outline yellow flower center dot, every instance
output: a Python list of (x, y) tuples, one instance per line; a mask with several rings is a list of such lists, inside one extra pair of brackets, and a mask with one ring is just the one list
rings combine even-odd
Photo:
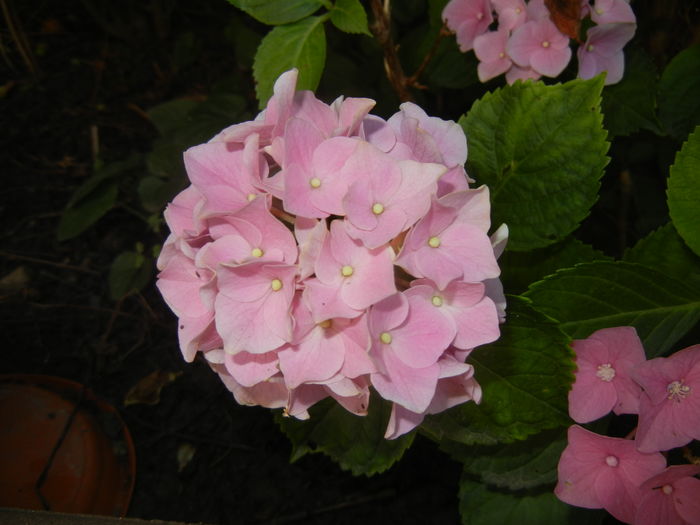
[(283, 284), (281, 280), (277, 279), (273, 279), (271, 282), (271, 289), (276, 292), (277, 291), (278, 291), (282, 288)]
[(247, 196), (248, 203), (254, 200), (257, 196), (257, 195), (253, 193), (249, 193)]
[(434, 306), (438, 307), (442, 306), (443, 302), (443, 300), (440, 296), (436, 295), (431, 298), (431, 302)]
[(392, 342), (392, 338), (391, 334), (387, 332), (384, 332), (380, 334), (380, 341), (385, 344), (389, 344)]
[(586, 49), (588, 52), (592, 52), (594, 50), (594, 46), (591, 44), (589, 44)]
[(349, 265), (346, 265), (341, 268), (341, 272), (342, 276), (347, 277), (351, 276), (354, 272), (354, 271), (353, 267)]
[(500, 52), (498, 56), (500, 57), (498, 58), (502, 58), (501, 59), (505, 57), (505, 53), (504, 52)]
[(548, 41), (543, 41), (542, 43), (542, 47), (544, 48), (548, 48), (550, 46), (550, 42)]
[(320, 187), (321, 185), (321, 180), (316, 177), (315, 177), (309, 180), (309, 182), (310, 186), (315, 189)]
[(251, 254), (252, 256), (257, 258), (262, 257), (262, 255), (265, 253), (259, 248), (254, 248), (253, 250), (252, 248)]
[(330, 318), (319, 323), (318, 324), (319, 327), (326, 329), (326, 328), (330, 328), (332, 325), (332, 321)]
[(372, 211), (375, 215), (379, 215), (383, 213), (384, 209), (384, 206), (380, 203), (375, 203), (372, 207)]
[(435, 248), (439, 247), (441, 243), (439, 237), (435, 236), (428, 238), (428, 245), (433, 248)]

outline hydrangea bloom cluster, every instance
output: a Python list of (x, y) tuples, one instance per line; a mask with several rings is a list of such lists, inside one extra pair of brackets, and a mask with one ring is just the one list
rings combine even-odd
[(666, 458), (660, 452), (686, 445), (700, 436), (700, 345), (691, 346), (668, 357), (647, 360), (640, 340), (633, 327), (617, 327), (599, 330), (586, 339), (573, 342), (577, 365), (576, 379), (569, 396), (569, 413), (577, 423), (586, 423), (607, 415), (611, 410), (616, 414), (638, 414), (639, 420), (634, 439), (613, 438), (596, 434), (576, 425), (569, 428), (568, 445), (560, 459), (558, 470), (559, 478), (555, 493), (565, 503), (588, 508), (604, 508), (620, 521), (637, 525), (650, 525), (659, 523), (700, 524), (700, 480), (695, 477), (700, 471), (700, 465), (666, 465)]
[(424, 416), (470, 400), (479, 402), (481, 394), (472, 366), (464, 362), (471, 349), (497, 339), (505, 307), (496, 260), (508, 237), (505, 226), (489, 237), (490, 209), (488, 188), (470, 189), (464, 167), (467, 151), (466, 139), (459, 125), (426, 115), (418, 106), (408, 103), (387, 121), (370, 114), (374, 100), (342, 97), (328, 106), (308, 91), (296, 91), (297, 72), (292, 70), (279, 77), (266, 109), (255, 120), (228, 127), (208, 142), (185, 151), (184, 160), (191, 184), (164, 211), (171, 232), (158, 259), (158, 287), (178, 319), (180, 347), (187, 362), (201, 352), (239, 403), (285, 409), (285, 414), (304, 419), (310, 406), (329, 396), (355, 415), (367, 414), (371, 386), (394, 406), (385, 437), (394, 438), (419, 425)]
[[(446, 24), (455, 34), (461, 51), (467, 52), (473, 49), (479, 61), (478, 74), (480, 81), (485, 82), (504, 73), (509, 84), (518, 80), (537, 79), (542, 76), (556, 77), (565, 69), (571, 58), (570, 37), (578, 41), (578, 78), (588, 79), (606, 70), (606, 84), (614, 84), (621, 80), (624, 70), (623, 48), (636, 32), (636, 18), (627, 0), (583, 0), (580, 7), (576, 4), (572, 19), (566, 20), (567, 24), (556, 24), (543, 0), (451, 0), (446, 6), (442, 14)], [(580, 42), (578, 33), (580, 21), (589, 17), (592, 24), (587, 31), (585, 42)], [(561, 25), (571, 26), (570, 33), (565, 34), (560, 29)]]

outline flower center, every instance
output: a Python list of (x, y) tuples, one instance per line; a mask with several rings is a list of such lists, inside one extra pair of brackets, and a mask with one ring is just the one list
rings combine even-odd
[(354, 271), (353, 267), (349, 265), (345, 265), (341, 268), (341, 272), (342, 276), (347, 277), (353, 275)]
[(442, 297), (436, 295), (431, 298), (431, 302), (434, 306), (438, 307), (442, 306), (443, 302), (443, 301)]
[(500, 52), (498, 56), (499, 56), (499, 58), (503, 59), (505, 57), (505, 53), (504, 52)]
[(608, 455), (605, 459), (606, 464), (611, 467), (617, 467), (619, 463), (619, 461), (617, 457), (612, 455)]
[(682, 380), (680, 381), (674, 381), (667, 385), (668, 399), (673, 401), (680, 402), (684, 399), (690, 394), (691, 390), (690, 386), (684, 384)]
[(259, 248), (255, 248), (251, 250), (251, 254), (252, 256), (257, 258), (262, 257), (262, 256), (264, 253), (262, 249)]
[(600, 8), (596, 8), (595, 11), (598, 15), (600, 15), (604, 14), (605, 11), (604, 10)]
[(665, 484), (661, 489), (664, 494), (669, 495), (673, 492), (673, 488), (671, 485)]
[(249, 193), (247, 196), (248, 203), (254, 200), (257, 196), (257, 195), (253, 193)]
[(522, 11), (523, 10), (519, 7), (518, 7), (515, 9), (515, 13), (519, 15)]
[(319, 327), (326, 329), (326, 328), (330, 328), (332, 325), (332, 321), (330, 318), (319, 323), (318, 324)]
[(608, 382), (612, 381), (616, 374), (614, 369), (609, 362), (598, 366), (597, 369), (596, 376), (603, 381)]
[(435, 236), (433, 236), (429, 238), (427, 243), (430, 247), (435, 248), (439, 247), (441, 243), (439, 237)]
[(592, 52), (594, 49), (594, 45), (590, 44), (586, 48), (588, 52)]
[(313, 177), (313, 178), (309, 180), (309, 185), (312, 186), (310, 187), (315, 189), (320, 187), (321, 185), (321, 181), (319, 178), (315, 177)]
[(385, 208), (384, 207), (381, 203), (374, 203), (372, 207), (372, 211), (375, 215), (379, 215), (382, 214)]
[(483, 19), (483, 13), (479, 12), (476, 17), (478, 21), (479, 20)]
[(550, 42), (545, 40), (545, 41), (541, 42), (543, 43), (541, 44), (543, 48), (546, 48), (550, 47)]
[(281, 280), (274, 278), (271, 282), (271, 288), (274, 292), (278, 291), (282, 288), (283, 284)]
[(386, 332), (382, 332), (379, 337), (381, 342), (385, 344), (390, 344), (392, 341), (392, 337), (390, 333)]

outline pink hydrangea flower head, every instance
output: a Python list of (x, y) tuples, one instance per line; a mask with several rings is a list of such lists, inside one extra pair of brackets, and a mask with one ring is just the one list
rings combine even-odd
[(458, 44), (462, 52), (466, 52), (472, 49), (475, 37), (485, 32), (493, 21), (493, 17), (491, 7), (489, 0), (451, 0), (445, 7), (442, 14), (443, 19), (451, 31), (455, 32)]
[(619, 23), (636, 23), (636, 18), (628, 0), (595, 0), (590, 10), (591, 19), (597, 24), (601, 25)]
[(633, 24), (607, 24), (600, 26), (593, 27), (588, 30), (586, 42), (580, 46), (577, 52), (579, 64), (578, 78), (589, 79), (604, 71), (607, 72), (605, 85), (615, 84), (621, 80), (624, 72), (624, 59), (623, 48), (629, 40), (633, 37), (637, 26)]
[(668, 468), (644, 482), (640, 488), (642, 493), (636, 514), (634, 525), (674, 524), (681, 525), (700, 525), (700, 480), (696, 477), (700, 472), (700, 465), (675, 465)]
[[(367, 415), (371, 387), (397, 406), (387, 436), (396, 437), (421, 421), (425, 414), (438, 412), (459, 403), (480, 400), (481, 394), (472, 366), (463, 362), (472, 348), (496, 339), (505, 306), (495, 258), (504, 242), (489, 240), (490, 205), (486, 188), (470, 191), (465, 170), (467, 143), (460, 125), (429, 116), (415, 104), (406, 104), (387, 121), (369, 114), (374, 100), (340, 97), (329, 106), (309, 91), (296, 91), (297, 71), (290, 71), (279, 77), (266, 109), (253, 121), (230, 126), (207, 143), (187, 150), (184, 161), (192, 185), (178, 195), (164, 212), (170, 232), (158, 260), (160, 291), (178, 318), (178, 334), (183, 357), (191, 362), (199, 351), (239, 403), (284, 409), (284, 414), (305, 420), (312, 405), (329, 396), (353, 414)], [(410, 276), (397, 267), (396, 254), (428, 225), (446, 241), (441, 252), (459, 270), (444, 282), (430, 270)], [(491, 17), (489, 0), (479, 3)], [(410, 283), (416, 275), (433, 281)]]
[(643, 453), (638, 451), (633, 440), (598, 435), (574, 424), (568, 431), (568, 443), (560, 458), (558, 466), (558, 482), (555, 488), (555, 495), (562, 501), (571, 505), (587, 508), (604, 508), (618, 520), (628, 523), (633, 523), (637, 502), (641, 496), (640, 484), (661, 471), (666, 467), (666, 460), (661, 453)]
[(574, 341), (572, 346), (576, 354), (577, 371), (575, 381), (569, 394), (569, 414), (577, 423), (585, 423), (598, 419), (613, 410), (617, 414), (629, 413), (634, 414), (638, 413), (641, 388), (630, 376), (631, 369), (646, 359), (642, 344), (633, 327), (616, 327), (598, 330), (586, 339)]
[(700, 345), (694, 345), (664, 358), (656, 358), (640, 364), (633, 369), (631, 373), (633, 379), (643, 388), (644, 392), (640, 399), (639, 414), (639, 423), (635, 439), (640, 451), (667, 450), (684, 445), (694, 439), (700, 439)]
[(517, 65), (523, 68), (529, 67), (541, 75), (549, 77), (556, 77), (562, 72), (569, 62), (571, 55), (568, 37), (562, 34), (548, 18), (544, 18), (537, 20), (530, 20), (515, 30), (508, 41), (506, 49), (509, 56)]
[(477, 67), (478, 78), (481, 82), (485, 82), (509, 70), (512, 66), (512, 62), (506, 51), (506, 47), (509, 37), (509, 33), (504, 30), (500, 29), (497, 31), (493, 31), (485, 33), (475, 38), (474, 43), (474, 50), (475, 54), (480, 61)]

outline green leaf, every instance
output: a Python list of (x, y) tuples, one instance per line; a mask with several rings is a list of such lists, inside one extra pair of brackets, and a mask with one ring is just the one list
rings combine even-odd
[(623, 259), (628, 262), (641, 264), (681, 281), (687, 280), (696, 287), (700, 287), (700, 257), (690, 250), (683, 240), (678, 234), (671, 222), (638, 241), (636, 245), (625, 252)]
[(372, 35), (369, 31), (367, 17), (365, 10), (359, 0), (337, 0), (330, 13), (330, 20), (340, 30), (348, 33)]
[(477, 477), (487, 484), (512, 490), (527, 489), (556, 482), (557, 476), (557, 467), (560, 455), (567, 443), (566, 430), (562, 428), (543, 432), (525, 440), (509, 444), (503, 444), (492, 446), (471, 446), (449, 441), (442, 441), (439, 447), (463, 463), (465, 472)]
[(292, 24), (276, 27), (264, 37), (256, 54), (254, 64), (254, 77), (257, 83), (256, 90), (260, 108), (264, 108), (273, 91), (274, 83), (282, 73), (293, 68), (299, 68), (299, 77), (296, 86), (298, 90), (314, 90), (319, 83), (325, 62), (326, 44), (325, 34), (323, 25), (324, 17), (310, 17)]
[(410, 433), (393, 440), (388, 440), (383, 437), (391, 411), (391, 404), (373, 395), (370, 403), (368, 415), (363, 417), (352, 414), (333, 400), (327, 400), (310, 409), (311, 417), (306, 421), (300, 421), (293, 418), (275, 417), (284, 432), (293, 443), (292, 462), (309, 452), (323, 452), (339, 463), (342, 469), (349, 470), (355, 475), (363, 474), (368, 476), (385, 471), (402, 456), (404, 452), (412, 443), (415, 433)]
[(504, 288), (508, 293), (515, 294), (524, 292), (530, 284), (540, 280), (546, 276), (555, 273), (557, 269), (571, 267), (580, 262), (611, 259), (601, 252), (586, 244), (572, 237), (568, 237), (564, 240), (553, 245), (528, 252), (505, 251), (498, 262), (502, 271), (501, 278)]
[(229, 0), (229, 2), (259, 21), (269, 25), (277, 25), (286, 24), (297, 21), (313, 13), (325, 3), (321, 0)]
[(58, 224), (57, 235), (59, 241), (64, 241), (77, 236), (86, 230), (96, 222), (110, 210), (114, 207), (118, 194), (117, 182), (109, 181), (100, 184), (93, 188), (90, 194), (82, 199), (79, 203), (65, 210), (62, 215)]
[(676, 156), (674, 164), (671, 168), (668, 183), (667, 197), (670, 215), (674, 225), (679, 234), (696, 254), (700, 254), (700, 126), (690, 136)]
[(657, 70), (650, 57), (641, 50), (634, 50), (626, 56), (625, 73), (623, 79), (617, 84), (605, 87), (603, 91), (602, 106), (605, 127), (613, 136), (625, 136), (641, 129), (649, 130), (661, 135), (661, 127), (656, 114), (656, 100), (658, 77)]
[(142, 254), (130, 251), (126, 251), (117, 256), (110, 267), (108, 280), (110, 292), (110, 296), (113, 300), (117, 300), (130, 293), (142, 290), (149, 283), (153, 273), (153, 262)]
[(597, 261), (578, 265), (574, 268), (563, 270), (531, 286), (525, 296), (530, 298), (537, 309), (547, 315), (559, 320), (561, 328), (573, 338), (580, 339), (585, 338), (598, 329), (617, 326), (634, 326), (645, 347), (647, 356), (651, 358), (667, 352), (675, 342), (693, 327), (700, 317), (700, 291), (686, 283), (674, 279), (643, 266), (622, 262)]
[(467, 403), (426, 419), (422, 427), (433, 437), (440, 440), (445, 438), (467, 444), (494, 444), (524, 439), (543, 430), (569, 424), (567, 394), (573, 381), (573, 354), (569, 346), (569, 337), (561, 331), (555, 322), (533, 309), (526, 298), (509, 295), (507, 317), (499, 341), (475, 349), (467, 360), (475, 367), (475, 376), (482, 388), (482, 404)]
[(469, 142), (468, 173), (480, 184), (487, 184), (491, 190), (494, 224), (507, 223), (510, 229), (508, 249), (525, 251), (546, 246), (564, 238), (576, 228), (596, 200), (608, 148), (600, 110), (600, 96), (603, 84), (602, 75), (589, 80), (574, 80), (561, 85), (547, 86), (540, 82), (519, 82), (487, 94), (473, 105), (469, 113), (460, 120)]
[(592, 525), (601, 522), (605, 513), (601, 511), (593, 511), (572, 507), (558, 500), (552, 491), (518, 494), (495, 490), (472, 480), (465, 474), (460, 481), (459, 497), (460, 501), (459, 507), (463, 525), (547, 525), (578, 524)]
[(668, 65), (662, 75), (659, 85), (659, 117), (669, 133), (678, 140), (683, 140), (700, 122), (700, 80), (700, 45), (696, 45), (686, 49), (678, 54)]

